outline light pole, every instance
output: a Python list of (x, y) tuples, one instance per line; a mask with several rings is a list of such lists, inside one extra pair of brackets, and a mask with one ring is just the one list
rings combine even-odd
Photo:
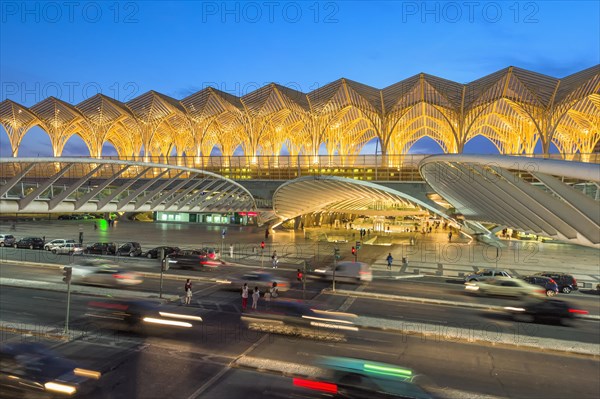
[(71, 286), (72, 272), (72, 267), (68, 266), (63, 267), (63, 276), (64, 276), (63, 280), (67, 285), (67, 303), (66, 316), (64, 332), (66, 334), (68, 334), (69, 330), (70, 307)]

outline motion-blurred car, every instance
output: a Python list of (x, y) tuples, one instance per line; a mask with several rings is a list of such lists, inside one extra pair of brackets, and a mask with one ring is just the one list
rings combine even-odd
[(316, 365), (325, 371), (324, 375), (318, 379), (294, 378), (293, 382), (294, 386), (331, 396), (343, 398), (401, 398), (429, 399), (433, 397), (419, 386), (419, 382), (425, 378), (417, 374), (413, 370), (389, 364), (352, 358), (324, 356), (317, 359)]
[(474, 293), (481, 295), (498, 296), (507, 296), (511, 297), (524, 298), (532, 296), (535, 297), (546, 297), (546, 290), (538, 286), (530, 284), (522, 280), (518, 279), (503, 277), (498, 277), (498, 278), (485, 281), (471, 282), (465, 283), (465, 290)]
[(69, 215), (63, 214), (65, 215), (59, 215), (57, 219), (60, 220), (70, 220), (74, 219), (73, 215)]
[(277, 283), (278, 292), (287, 292), (290, 288), (290, 283), (289, 279), (276, 276), (271, 273), (259, 271), (248, 273), (238, 277), (232, 277), (225, 280), (220, 280), (221, 283), (228, 284), (231, 289), (240, 290), (244, 283), (247, 283), (251, 292), (255, 287), (259, 287), (259, 290), (264, 293), (268, 289), (272, 287), (273, 282)]
[(72, 283), (77, 284), (99, 285), (111, 287), (117, 287), (137, 285), (142, 283), (143, 279), (139, 273), (126, 270), (112, 261), (101, 259), (81, 259), (69, 265), (72, 267)]
[(128, 256), (133, 257), (140, 256), (142, 253), (141, 245), (137, 242), (127, 242), (123, 244), (116, 250), (116, 255), (121, 256)]
[(116, 243), (102, 243), (98, 242), (87, 246), (83, 253), (88, 254), (112, 255), (116, 254)]
[(335, 312), (320, 310), (314, 306), (303, 301), (298, 300), (277, 298), (272, 300), (266, 304), (266, 310), (257, 312), (247, 313), (242, 316), (242, 322), (251, 327), (254, 325), (270, 327), (269, 331), (275, 333), (290, 333), (290, 327), (293, 333), (299, 331), (306, 330), (319, 331), (328, 333), (335, 332), (358, 331), (358, 327), (354, 323), (355, 315), (347, 313)]
[(94, 389), (93, 380), (99, 379), (101, 374), (97, 371), (78, 368), (75, 362), (60, 357), (44, 345), (37, 343), (21, 343), (11, 344), (5, 343), (0, 346), (0, 394), (4, 397), (9, 397), (13, 393), (22, 398), (31, 396), (38, 397), (72, 397), (80, 394), (84, 395)]
[(130, 330), (138, 332), (143, 332), (158, 331), (162, 329), (182, 329), (191, 328), (202, 323), (202, 318), (194, 314), (192, 309), (173, 306), (154, 301), (146, 300), (129, 300), (125, 299), (107, 300), (100, 299), (89, 302), (86, 314), (87, 317), (94, 318), (102, 327), (120, 330)]
[(577, 281), (573, 276), (565, 273), (557, 272), (542, 272), (535, 275), (537, 275), (551, 278), (557, 283), (559, 291), (563, 293), (568, 294), (573, 291), (578, 289)]
[(49, 249), (53, 254), (69, 254), (78, 255), (83, 254), (84, 249), (80, 244), (74, 243), (65, 243), (67, 244), (58, 245), (54, 246)]
[(43, 249), (44, 245), (44, 242), (42, 238), (38, 237), (25, 237), (15, 242), (14, 245), (17, 248), (42, 249)]
[(546, 295), (550, 297), (558, 294), (559, 290), (557, 283), (552, 279), (548, 277), (540, 276), (526, 276), (522, 278), (522, 279), (530, 284), (537, 285), (543, 287), (546, 291)]
[(55, 239), (51, 241), (44, 244), (44, 249), (48, 251), (50, 251), (52, 247), (56, 247), (69, 243), (75, 243), (75, 240), (61, 239)]
[(220, 254), (219, 250), (211, 247), (204, 247), (199, 250), (201, 253), (207, 257), (212, 260), (216, 260), (220, 259)]
[(182, 250), (169, 254), (166, 258), (170, 268), (188, 269), (197, 270), (208, 270), (213, 269), (221, 265), (221, 262), (209, 259), (204, 253), (198, 250)]
[(466, 282), (479, 281), (483, 281), (497, 278), (499, 277), (512, 278), (512, 276), (507, 272), (503, 270), (485, 270), (466, 276), (465, 279)]
[(165, 257), (166, 256), (175, 252), (180, 251), (181, 250), (177, 247), (163, 246), (159, 246), (142, 253), (142, 255), (141, 256), (149, 258), (153, 258), (155, 259), (159, 257), (161, 253), (161, 250), (165, 249), (164, 250)]
[(5, 246), (9, 247), (13, 246), (16, 240), (14, 236), (11, 234), (0, 234), (0, 247), (4, 247)]
[[(342, 261), (337, 263), (335, 270), (335, 280), (341, 282), (357, 283), (364, 282), (368, 282), (372, 281), (373, 275), (370, 266), (363, 262)], [(333, 266), (326, 269), (316, 269), (308, 275), (314, 278), (319, 278), (330, 281), (333, 280), (334, 275), (333, 270)]]
[(562, 300), (552, 298), (552, 299), (539, 300), (529, 301), (517, 306), (505, 307), (504, 309), (511, 314), (514, 320), (526, 322), (535, 322), (542, 321), (556, 322), (567, 325), (575, 318), (584, 314), (588, 314), (587, 310), (578, 309), (574, 307), (569, 303)]

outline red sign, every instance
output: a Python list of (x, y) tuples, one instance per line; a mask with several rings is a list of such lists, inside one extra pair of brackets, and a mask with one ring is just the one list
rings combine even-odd
[(257, 216), (257, 212), (238, 212), (238, 215), (242, 216), (246, 216), (255, 217)]

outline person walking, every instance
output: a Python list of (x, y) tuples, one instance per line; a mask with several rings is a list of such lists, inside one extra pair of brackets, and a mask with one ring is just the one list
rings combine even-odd
[(393, 258), (391, 254), (392, 253), (389, 253), (386, 259), (387, 261), (387, 266), (388, 270), (391, 270), (392, 266)]
[(234, 248), (233, 244), (230, 244), (229, 249), (229, 254), (231, 259), (233, 259), (234, 249)]
[(451, 242), (453, 234), (451, 230), (448, 234), (448, 238), (449, 242)]
[(248, 295), (249, 295), (247, 283), (244, 283), (243, 287), (242, 288), (242, 311), (245, 312), (247, 308)]
[(273, 268), (277, 268), (278, 262), (278, 258), (277, 253), (275, 250), (272, 255), (272, 260)]
[(189, 305), (191, 303), (192, 295), (192, 284), (189, 278), (187, 280), (184, 286), (185, 296), (184, 303), (185, 305)]
[(257, 310), (257, 307), (260, 296), (260, 292), (258, 286), (255, 286), (254, 290), (252, 294), (252, 308), (253, 310)]

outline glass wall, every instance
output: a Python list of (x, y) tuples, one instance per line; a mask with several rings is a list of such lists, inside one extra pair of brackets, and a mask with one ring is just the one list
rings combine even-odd
[(227, 225), (231, 224), (236, 225), (257, 225), (257, 212), (214, 213), (197, 213), (175, 212), (165, 212), (159, 211), (154, 213), (154, 221), (159, 222), (196, 223), (198, 224), (215, 225)]

